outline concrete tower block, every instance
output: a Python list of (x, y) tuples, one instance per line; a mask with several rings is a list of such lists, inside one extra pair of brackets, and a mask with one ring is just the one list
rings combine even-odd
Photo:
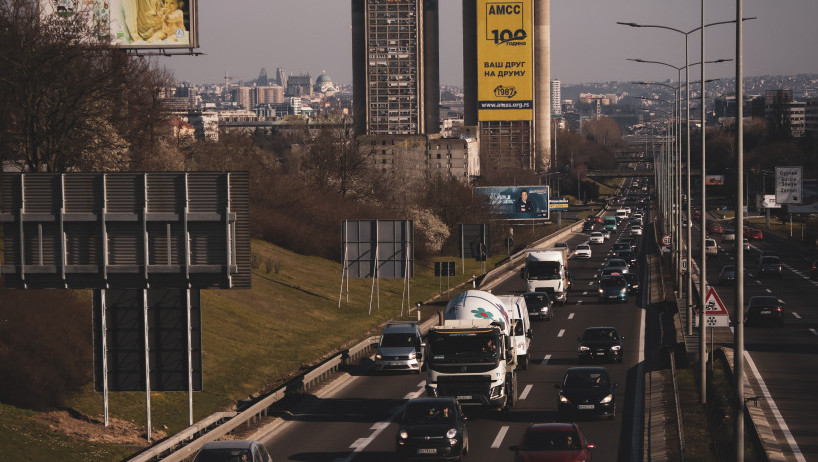
[(534, 2), (534, 29), (535, 99), (534, 103), (535, 115), (535, 169), (539, 171), (549, 171), (551, 167), (551, 119), (550, 86), (551, 82), (550, 61), (550, 0), (538, 0)]

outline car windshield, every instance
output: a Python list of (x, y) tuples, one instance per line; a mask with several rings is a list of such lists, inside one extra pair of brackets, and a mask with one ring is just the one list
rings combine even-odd
[(416, 338), (414, 335), (406, 333), (398, 334), (397, 332), (392, 334), (383, 334), (381, 338), (380, 347), (411, 347), (415, 346), (416, 342)]
[(403, 425), (443, 424), (451, 424), (455, 423), (455, 414), (451, 403), (422, 403), (409, 403), (404, 413), (403, 420)]
[(752, 299), (750, 305), (754, 307), (777, 307), (779, 304), (777, 297), (757, 297)]
[(574, 431), (552, 431), (532, 431), (528, 432), (520, 446), (520, 451), (554, 451), (577, 450), (581, 449), (579, 434)]
[(606, 266), (611, 267), (619, 267), (626, 266), (627, 264), (624, 260), (620, 259), (612, 259), (610, 260), (609, 260)]
[(540, 306), (547, 305), (549, 301), (548, 295), (544, 293), (526, 293), (524, 297), (529, 309)]
[(723, 267), (722, 272), (726, 273), (730, 273), (735, 272), (735, 267), (731, 265), (728, 265)]
[(560, 279), (560, 269), (561, 265), (559, 262), (551, 261), (546, 261), (544, 262), (528, 262), (527, 265), (529, 279), (540, 280), (547, 280)]
[(582, 335), (583, 340), (618, 340), (619, 336), (616, 330), (612, 329), (589, 329), (584, 331), (583, 336)]
[(591, 248), (587, 245), (578, 245), (576, 248), (576, 250), (588, 250)]
[(243, 449), (205, 449), (198, 454), (195, 459), (196, 462), (242, 462), (242, 456), (247, 457), (243, 460), (249, 461), (253, 460), (249, 450)]
[(600, 286), (607, 288), (613, 288), (622, 287), (626, 285), (624, 278), (617, 276), (613, 276), (609, 277), (605, 277), (600, 280)]
[(595, 388), (608, 387), (609, 385), (607, 374), (599, 371), (572, 371), (567, 374), (564, 381), (564, 387), (570, 389)]
[(763, 257), (761, 261), (763, 265), (764, 264), (778, 264), (780, 260), (779, 259), (778, 257), (770, 256), (766, 256), (768, 257)]

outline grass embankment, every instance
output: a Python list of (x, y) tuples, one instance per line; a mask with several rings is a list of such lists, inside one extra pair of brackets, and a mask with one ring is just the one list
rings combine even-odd
[[(194, 393), (194, 420), (199, 420), (219, 410), (227, 408), (261, 390), (274, 388), (322, 356), (370, 333), (378, 334), (377, 325), (400, 315), (404, 280), (380, 280), (380, 309), (375, 298), (369, 315), (371, 279), (350, 279), (349, 284), (349, 305), (345, 302), (338, 308), (341, 279), (341, 264), (323, 259), (300, 255), (262, 241), (253, 241), (253, 252), (259, 256), (260, 268), (254, 269), (251, 290), (214, 290), (202, 292), (202, 332), (204, 391)], [(49, 431), (33, 420), (37, 413), (4, 406), (0, 410), (0, 446), (8, 460), (118, 461), (136, 448), (110, 444), (88, 443)], [(187, 393), (172, 392), (151, 394), (152, 427), (171, 435), (188, 426)], [(110, 393), (110, 417), (145, 425), (145, 393)], [(432, 265), (415, 264), (415, 276), (411, 281), (410, 305), (438, 294), (439, 284)], [(90, 416), (101, 416), (103, 412), (102, 396), (89, 385), (69, 402), (67, 406)], [(480, 273), (480, 263), (467, 259), (464, 275), (459, 258), (438, 258), (456, 262), (457, 275), (449, 280), (452, 287)], [(490, 259), (486, 268), (492, 269), (503, 256)]]

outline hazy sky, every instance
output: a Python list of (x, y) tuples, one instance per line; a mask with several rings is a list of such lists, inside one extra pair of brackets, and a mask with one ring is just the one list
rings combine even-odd
[[(350, 0), (201, 0), (198, 7), (200, 51), (206, 55), (196, 57), (180, 56), (156, 58), (180, 79), (198, 83), (222, 82), (226, 69), (237, 80), (256, 78), (263, 66), (273, 77), (276, 67), (282, 67), (289, 73), (310, 73), (314, 78), (324, 70), (338, 83), (351, 83)], [(684, 36), (674, 32), (655, 29), (638, 29), (617, 25), (617, 21), (664, 25), (687, 31), (701, 25), (701, 0), (551, 0), (552, 77), (567, 83), (637, 80), (662, 80), (676, 77), (676, 71), (666, 66), (628, 62), (626, 58), (662, 61), (678, 66), (684, 66)], [(744, 16), (758, 18), (744, 23), (744, 75), (818, 73), (818, 28), (814, 25), (818, 14), (818, 0), (744, 0)], [(440, 0), (440, 79), (442, 84), (462, 85), (462, 33), (461, 0)], [(733, 58), (735, 53), (735, 30), (733, 25), (719, 25), (706, 29), (706, 59)], [(706, 23), (735, 19), (736, 0), (705, 0)], [(706, 78), (735, 76), (734, 63), (708, 65)], [(690, 35), (690, 62), (700, 62), (699, 32)], [(697, 77), (700, 70), (697, 66), (690, 69)]]

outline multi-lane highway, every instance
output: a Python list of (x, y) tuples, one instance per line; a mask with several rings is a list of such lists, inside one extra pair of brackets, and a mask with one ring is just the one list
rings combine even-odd
[[(616, 419), (581, 422), (580, 427), (589, 441), (597, 445), (594, 454), (594, 461), (630, 460), (641, 437), (641, 418), (634, 421), (634, 408), (641, 417), (641, 397), (636, 397), (637, 367), (640, 360), (640, 342), (645, 320), (642, 297), (633, 295), (626, 304), (600, 304), (597, 299), (596, 277), (617, 235), (604, 244), (594, 245), (592, 259), (571, 259), (568, 266), (573, 275), (574, 286), (566, 305), (557, 307), (552, 321), (533, 321), (532, 364), (519, 374), (518, 385), (519, 400), (513, 410), (503, 413), (467, 407), (470, 447), (469, 461), (497, 461), (514, 459), (509, 446), (517, 444), (527, 425), (533, 422), (550, 422), (556, 419), (557, 391), (554, 387), (568, 368), (577, 365), (577, 338), (588, 326), (615, 326), (624, 337), (624, 361), (620, 364), (606, 364), (613, 381), (621, 384), (616, 393)], [(407, 399), (423, 396), (425, 375), (375, 375), (365, 364), (354, 373), (333, 383), (319, 394), (304, 399), (291, 407), (284, 421), (269, 430), (258, 433), (276, 461), (386, 461), (395, 459), (394, 448), (397, 426), (395, 420)], [(494, 294), (522, 293), (525, 287), (515, 271), (491, 289)], [(568, 240), (569, 249), (587, 241), (588, 235), (577, 233)], [(616, 235), (628, 232), (620, 229)]]
[[(788, 460), (818, 461), (818, 435), (815, 417), (818, 413), (818, 399), (815, 394), (816, 374), (818, 361), (818, 282), (809, 278), (812, 257), (802, 246), (772, 235), (765, 235), (765, 240), (751, 240), (751, 250), (745, 252), (745, 270), (744, 295), (745, 307), (753, 295), (774, 295), (784, 301), (784, 326), (745, 326), (745, 348), (749, 357), (745, 371), (761, 378), (770, 398), (768, 402), (773, 418), (771, 422)], [(714, 234), (721, 248), (718, 256), (708, 260), (708, 282), (714, 286), (731, 315), (735, 320), (735, 286), (718, 285), (718, 273), (723, 265), (735, 263), (732, 244), (721, 242), (721, 235)], [(772, 252), (781, 257), (783, 264), (782, 277), (759, 277), (756, 269), (761, 251)]]

